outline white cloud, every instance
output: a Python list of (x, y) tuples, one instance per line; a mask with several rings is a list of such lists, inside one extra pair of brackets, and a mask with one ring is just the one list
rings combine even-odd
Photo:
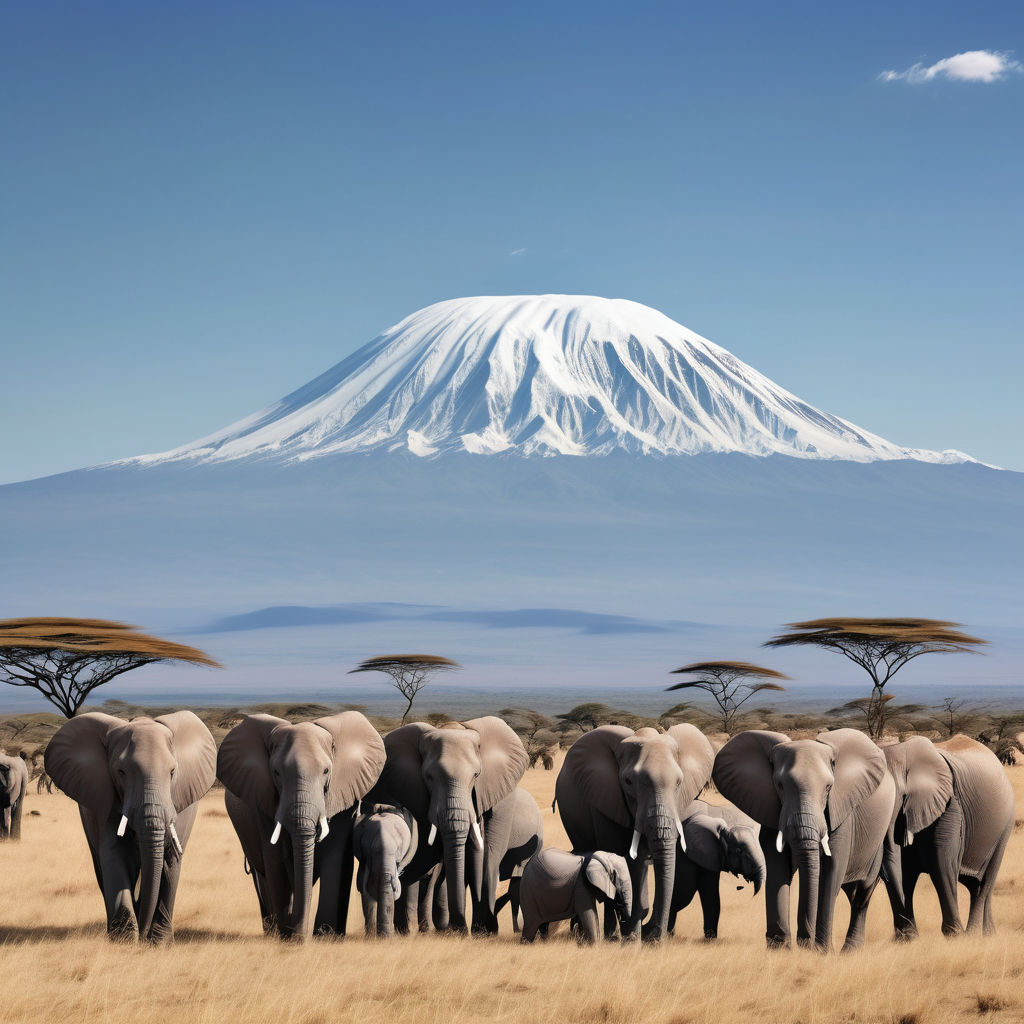
[(508, 255), (513, 257), (522, 255), (526, 253), (527, 249), (525, 247), (512, 250)]
[(958, 81), (991, 83), (1003, 79), (1008, 73), (1024, 71), (1022, 64), (1011, 58), (1009, 53), (984, 50), (966, 51), (941, 60), (929, 66), (918, 63), (901, 72), (891, 70), (885, 71), (879, 75), (880, 80), (888, 82), (901, 80), (916, 84), (930, 81), (938, 77), (944, 77)]

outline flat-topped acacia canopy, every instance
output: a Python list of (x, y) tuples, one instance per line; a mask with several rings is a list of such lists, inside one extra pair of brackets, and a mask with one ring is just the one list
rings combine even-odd
[(462, 666), (458, 663), (442, 656), (419, 654), (398, 654), (378, 656), (364, 660), (348, 674), (363, 672), (379, 671), (391, 676), (393, 685), (408, 702), (401, 720), (403, 725), (409, 713), (416, 695), (426, 684), (429, 676), (432, 672), (453, 670)]
[(74, 716), (92, 690), (123, 673), (147, 664), (176, 661), (220, 667), (219, 663), (201, 650), (143, 633), (135, 626), (108, 620), (53, 617), (0, 620), (0, 682), (37, 689), (68, 718)]

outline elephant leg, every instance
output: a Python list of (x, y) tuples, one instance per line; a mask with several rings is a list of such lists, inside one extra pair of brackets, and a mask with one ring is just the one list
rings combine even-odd
[(958, 802), (955, 798), (931, 828), (926, 867), (937, 893), (942, 913), (942, 933), (948, 937), (964, 932), (959, 911), (957, 886), (960, 872), (959, 867), (963, 849), (963, 815)]
[(613, 903), (605, 902), (603, 909), (604, 937), (605, 941), (618, 941), (618, 937), (619, 921)]
[(140, 937), (134, 901), (134, 891), (140, 868), (139, 856), (133, 842), (110, 835), (101, 843), (98, 854), (104, 899), (106, 907), (108, 935), (112, 940), (134, 942)]
[(763, 828), (760, 840), (766, 863), (765, 903), (766, 921), (766, 941), (768, 948), (787, 948), (791, 945), (790, 916), (790, 889), (795, 869), (786, 847), (781, 854), (776, 849), (774, 836), (765, 835), (769, 830)]
[(268, 896), (268, 887), (265, 877), (250, 866), (248, 870), (251, 876), (257, 896), (264, 935), (269, 935), (276, 929), (276, 923)]
[(702, 870), (698, 872), (697, 885), (702, 909), (704, 934), (705, 941), (717, 939), (719, 922), (721, 909), (719, 880), (719, 873)]
[(969, 896), (969, 907), (968, 918), (965, 930), (968, 934), (981, 932), (984, 914), (984, 901), (980, 898), (981, 884), (981, 879), (965, 876), (958, 881), (967, 889)]
[(881, 868), (881, 877), (885, 885), (893, 917), (894, 937), (897, 941), (908, 941), (916, 937), (917, 931), (912, 915), (908, 910), (908, 906), (905, 888), (905, 879), (908, 875), (908, 870), (905, 866), (913, 855), (913, 850), (905, 851), (887, 836), (884, 844)]
[(417, 890), (415, 894), (415, 900), (417, 911), (417, 927), (419, 932), (424, 933), (429, 932), (432, 926), (431, 920), (435, 885), (435, 871), (433, 870), (417, 882)]
[(434, 877), (434, 887), (432, 905), (432, 922), (436, 931), (448, 931), (450, 922), (447, 887), (444, 883), (444, 874), (442, 870)]
[(352, 818), (337, 814), (330, 824), (330, 831), (327, 838), (318, 844), (316, 849), (320, 888), (314, 924), (314, 935), (345, 937), (354, 866), (354, 857), (351, 840)]
[(511, 912), (513, 928), (513, 932), (516, 933), (520, 930), (519, 918), (520, 914), (520, 895), (521, 877), (513, 877), (509, 883), (508, 895), (511, 903)]
[(14, 841), (20, 840), (21, 836), (21, 828), (23, 797), (19, 797), (10, 810), (10, 838)]
[(951, 874), (948, 869), (940, 866), (929, 873), (938, 897), (942, 915), (942, 933), (947, 936), (953, 936), (961, 934), (964, 930), (960, 916), (957, 891), (958, 875), (955, 871)]
[(842, 952), (850, 952), (861, 948), (864, 942), (867, 911), (872, 894), (879, 881), (877, 875), (873, 882), (857, 882), (844, 885), (843, 889), (850, 901), (850, 920)]
[(540, 926), (535, 921), (524, 919), (523, 929), (520, 940), (521, 944), (533, 944)]
[(897, 939), (907, 940), (917, 938), (918, 932), (913, 903), (917, 884), (923, 872), (920, 865), (916, 860), (912, 861), (904, 857), (903, 866), (905, 913), (908, 924), (908, 929), (904, 934), (897, 933)]
[[(420, 881), (413, 882), (403, 878), (401, 879), (402, 890), (399, 898), (395, 901), (394, 916), (394, 921), (396, 933), (402, 935), (410, 934), (410, 922), (414, 915), (419, 900), (420, 886)], [(368, 924), (369, 920), (366, 916), (365, 905), (364, 907), (364, 918)]]
[(850, 847), (848, 835), (845, 843), (841, 845), (843, 839), (838, 828), (833, 834), (832, 857), (822, 855), (819, 882), (818, 908), (814, 939), (814, 944), (819, 951), (831, 951), (833, 923), (836, 903), (849, 862)]
[(0, 812), (0, 840), (6, 840), (10, 838), (11, 834), (11, 807), (4, 807)]
[(996, 881), (1010, 833), (1008, 830), (1001, 838), (983, 874), (978, 894), (978, 900), (980, 907), (980, 924), (983, 934), (990, 935), (995, 934), (995, 927), (991, 907), (992, 896)]
[[(173, 913), (181, 867), (181, 857), (171, 859), (165, 859), (157, 905), (152, 926), (146, 938), (150, 941), (157, 943), (169, 941), (173, 938)], [(191, 805), (177, 815), (176, 829), (183, 851), (187, 846), (198, 812), (198, 805)]]
[(291, 918), (293, 887), (287, 864), (278, 852), (283, 843), (273, 847), (264, 847), (263, 858), (267, 900), (270, 906), (271, 932), (284, 936), (290, 934), (288, 923)]
[(577, 905), (576, 919), (578, 923), (577, 941), (583, 944), (591, 945), (597, 942), (600, 934), (599, 919), (596, 903), (591, 901), (588, 905), (581, 906)]

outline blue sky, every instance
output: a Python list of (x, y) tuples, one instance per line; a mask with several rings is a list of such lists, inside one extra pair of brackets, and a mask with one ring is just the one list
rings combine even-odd
[(722, 4), (494, 4), (16, 3), (0, 2), (0, 185), (4, 199), (0, 251), (0, 319), (6, 386), (0, 406), (0, 483), (179, 445), (248, 414), (300, 385), (415, 309), (441, 299), (474, 294), (569, 292), (625, 297), (648, 303), (727, 348), (803, 398), (904, 445), (962, 449), (987, 461), (1024, 471), (1022, 200), (1024, 76), (1012, 67), (988, 82), (951, 77), (942, 60), (980, 49), (1024, 60), (1024, 10), (1007, 3)]

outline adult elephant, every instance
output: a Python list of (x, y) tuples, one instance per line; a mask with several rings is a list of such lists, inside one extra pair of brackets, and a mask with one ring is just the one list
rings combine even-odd
[[(469, 850), (469, 871), (472, 877), (477, 871), (481, 874), (480, 899), (474, 899), (472, 925), (473, 932), (494, 934), (498, 932), (497, 915), (507, 902), (512, 902), (513, 931), (518, 932), (519, 887), (524, 864), (543, 847), (543, 819), (535, 799), (524, 789), (517, 787), (512, 793), (484, 814), (482, 820), (483, 850), (473, 844)], [(496, 895), (498, 881), (509, 880), (509, 891), (499, 904)]]
[[(359, 712), (351, 711), (298, 724), (264, 714), (249, 715), (224, 737), (217, 759), (217, 776), (227, 789), (225, 804), (253, 876), (265, 932), (302, 939), (311, 933), (344, 935), (353, 873), (352, 831), (357, 804), (378, 779), (386, 757), (382, 740), (368, 720)], [(313, 883), (321, 881), (317, 911), (312, 926), (309, 913)]]
[(851, 903), (851, 918), (843, 950), (858, 948), (863, 942), (867, 905), (879, 877), (884, 839), (892, 819), (896, 791), (882, 752), (864, 733), (847, 728), (821, 733), (814, 739), (792, 741), (785, 734), (765, 731), (746, 731), (732, 738), (717, 754), (712, 778), (722, 794), (761, 825), (760, 841), (766, 863), (766, 937), (769, 947), (790, 945), (790, 888), (794, 874), (799, 873), (797, 944), (830, 949), (835, 902), (841, 887)]
[[(418, 851), (403, 874), (402, 886), (422, 880), (439, 863), (443, 864), (447, 897), (447, 921), (449, 929), (466, 932), (466, 849), (468, 840), (482, 848), (481, 817), (512, 793), (528, 767), (528, 755), (519, 737), (504, 721), (492, 715), (467, 721), (436, 727), (423, 723), (412, 723), (392, 731), (383, 739), (388, 756), (380, 777), (369, 796), (374, 802), (399, 804), (411, 812), (416, 821), (419, 839)], [(481, 898), (482, 879), (479, 872), (472, 879), (475, 900)]]
[(905, 941), (918, 935), (913, 906), (914, 889), (920, 875), (927, 872), (935, 886), (941, 909), (943, 935), (954, 935), (963, 931), (957, 897), (957, 882), (963, 883), (971, 895), (967, 931), (995, 932), (991, 909), (991, 897), (1007, 841), (1013, 830), (1015, 813), (1013, 789), (996, 755), (983, 744), (960, 734), (938, 745), (921, 736), (883, 748), (885, 757), (896, 786), (896, 814), (893, 829), (887, 837), (883, 872), (893, 912), (896, 937)]
[[(677, 843), (685, 850), (682, 822), (688, 806), (709, 781), (714, 758), (712, 746), (703, 734), (691, 724), (681, 724), (661, 733), (649, 727), (635, 731), (621, 726), (601, 726), (581, 736), (568, 751), (555, 785), (556, 803), (575, 853), (602, 850), (629, 856), (632, 904), (626, 938), (636, 937), (641, 931), (647, 863), (653, 859), (655, 874), (655, 892), (650, 921), (643, 928), (643, 938), (654, 942), (667, 933), (675, 876)], [(615, 916), (605, 912), (606, 935), (615, 931)]]
[(77, 801), (92, 856), (96, 877), (105, 900), (108, 934), (114, 939), (168, 941), (173, 935), (172, 917), (182, 858), (195, 820), (198, 803), (215, 781), (216, 745), (207, 727), (189, 710), (154, 718), (142, 717), (130, 721), (100, 713), (85, 713), (65, 723), (46, 747), (44, 769), (62, 791)]
[(0, 754), (0, 840), (19, 840), (21, 836), (21, 822), (24, 797), (28, 787), (29, 775), (27, 764), (21, 757)]

